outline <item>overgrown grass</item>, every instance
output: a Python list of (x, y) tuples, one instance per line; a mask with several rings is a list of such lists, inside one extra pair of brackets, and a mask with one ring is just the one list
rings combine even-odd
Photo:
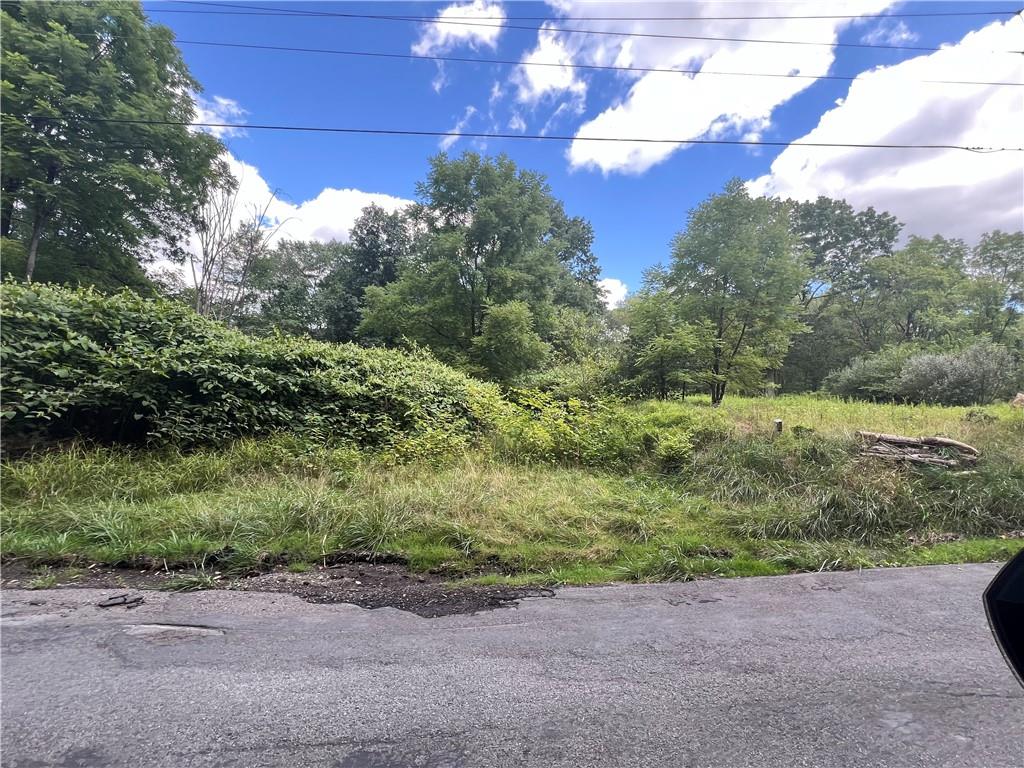
[[(1005, 559), (1024, 544), (1024, 413), (1002, 406), (973, 409), (845, 403), (811, 397), (764, 399), (727, 398), (721, 410), (702, 402), (638, 404), (574, 418), (567, 427), (545, 411), (533, 423), (516, 414), (513, 427), (473, 447), (446, 453), (404, 447), (401, 454), (324, 447), (292, 437), (239, 441), (224, 450), (133, 452), (77, 446), (3, 464), (3, 555), (47, 563), (89, 562), (182, 566), (245, 573), (280, 563), (299, 571), (342, 550), (399, 554), (413, 567), (492, 582), (577, 584), (614, 580), (682, 580), (710, 576), (768, 575), (796, 571)], [(977, 445), (983, 459), (973, 474), (895, 467), (858, 457), (853, 432), (859, 430), (948, 435)], [(782, 418), (787, 428), (780, 438), (770, 432), (773, 418)], [(632, 450), (622, 436), (627, 433), (646, 447)]]

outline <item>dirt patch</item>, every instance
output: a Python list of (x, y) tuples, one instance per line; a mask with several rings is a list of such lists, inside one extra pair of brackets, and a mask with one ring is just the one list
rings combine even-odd
[(392, 607), (427, 618), (477, 612), (507, 606), (524, 597), (549, 596), (553, 593), (544, 588), (488, 585), (453, 582), (437, 575), (410, 572), (403, 564), (392, 562), (343, 562), (317, 566), (306, 572), (294, 573), (279, 567), (258, 575), (236, 577), (209, 571), (202, 574), (186, 571), (145, 570), (105, 567), (40, 569), (14, 560), (3, 565), (0, 587), (7, 589), (46, 588), (94, 588), (118, 590), (175, 589), (181, 591), (206, 588), (292, 594), (312, 603), (351, 603), (369, 609)]

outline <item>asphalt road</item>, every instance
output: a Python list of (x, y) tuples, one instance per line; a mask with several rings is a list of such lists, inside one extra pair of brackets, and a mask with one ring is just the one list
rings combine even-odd
[(338, 768), (501, 766), (974, 766), (1018, 768), (1024, 758), (1024, 696), (990, 639), (979, 597), (995, 566), (973, 565), (699, 582), (685, 584), (567, 589), (508, 608), (470, 616), (423, 619), (391, 609), (370, 611), (346, 605), (312, 605), (287, 595), (212, 592), (183, 595), (146, 593), (146, 604), (134, 610), (97, 608), (92, 604), (107, 594), (93, 590), (6, 591), (2, 608), (2, 765), (7, 766), (331, 766)]

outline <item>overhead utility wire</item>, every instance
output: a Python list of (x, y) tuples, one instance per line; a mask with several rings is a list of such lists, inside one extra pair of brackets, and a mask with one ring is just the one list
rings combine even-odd
[[(545, 26), (544, 31), (578, 34), (588, 34), (635, 38), (671, 39), (764, 44), (877, 49), (934, 52), (943, 49), (936, 47), (896, 45), (892, 44), (854, 43), (759, 39), (702, 35), (683, 35), (679, 34), (582, 29)], [(490, 28), (523, 30), (538, 32), (538, 27), (499, 23), (490, 23), (429, 17), (392, 16), (320, 11), (303, 11), (301, 15), (344, 18), (431, 23)], [(232, 8), (265, 10), (255, 6), (222, 3), (188, 2), (189, 5), (211, 5)], [(998, 53), (1023, 54), (1024, 50), (992, 51)], [(266, 10), (286, 10), (270, 8)]]
[[(1021, 10), (986, 10), (981, 11), (931, 12), (906, 12), (863, 14), (759, 15), (703, 16), (566, 16), (562, 17), (511, 15), (499, 16), (472, 16), (476, 20), (545, 21), (717, 21), (740, 20), (802, 20), (871, 19), (938, 17), (1011, 16), (1020, 14)], [(147, 12), (244, 15), (286, 15), (297, 16), (322, 13), (322, 12), (287, 9), (254, 11), (247, 13), (238, 13), (230, 11), (218, 11), (175, 9), (147, 9)], [(374, 18), (392, 18), (402, 20), (430, 21), (438, 17), (433, 16), (378, 14)], [(244, 7), (220, 3), (200, 3), (181, 0), (184, 4), (221, 5), (228, 7)], [(250, 8), (258, 8), (261, 6), (243, 6)]]
[(961, 150), (982, 153), (1017, 151), (1024, 152), (1024, 147), (977, 147), (947, 144), (884, 144), (731, 139), (669, 139), (555, 135), (418, 130), (265, 124), (124, 119), (73, 115), (55, 116), (23, 115), (22, 119), (46, 122), (78, 122), (110, 124), (197, 127), (202, 128), (230, 128), (244, 130), (269, 130), (295, 132), (438, 137), (562, 141), (584, 141), (622, 143), (769, 146), (779, 146), (886, 149)]
[[(535, 66), (592, 70), (725, 76), (823, 80), (854, 81), (858, 76), (824, 75), (779, 73), (733, 72), (712, 70), (625, 66), (527, 61), (468, 57), (344, 50), (256, 44), (176, 39), (176, 44), (288, 52), (328, 54), (349, 56), (415, 60), (519, 66)], [(995, 86), (1024, 86), (1022, 82), (944, 80), (924, 80), (906, 80), (917, 83)]]

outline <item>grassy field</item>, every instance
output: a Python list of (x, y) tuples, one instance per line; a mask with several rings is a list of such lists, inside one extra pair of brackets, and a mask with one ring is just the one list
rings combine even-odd
[[(343, 549), (395, 554), (407, 557), (410, 567), (488, 582), (588, 583), (613, 580), (678, 580), (709, 576), (769, 575), (795, 571), (1007, 559), (1024, 544), (1024, 411), (1004, 405), (970, 409), (849, 403), (803, 396), (762, 399), (731, 397), (717, 410), (701, 399), (619, 406), (654, 430), (684, 429), (693, 448), (668, 466), (598, 467), (518, 456), (505, 442), (486, 437), (469, 449), (412, 461), (308, 444), (291, 437), (240, 441), (226, 450), (137, 452), (77, 447), (4, 463), (2, 470), (3, 557), (43, 562), (215, 567), (240, 573), (286, 562), (299, 569)], [(900, 467), (857, 456), (857, 429), (906, 434), (946, 435), (978, 446), (983, 458), (973, 474)], [(774, 438), (770, 429), (774, 418), (784, 419), (785, 434)]]

